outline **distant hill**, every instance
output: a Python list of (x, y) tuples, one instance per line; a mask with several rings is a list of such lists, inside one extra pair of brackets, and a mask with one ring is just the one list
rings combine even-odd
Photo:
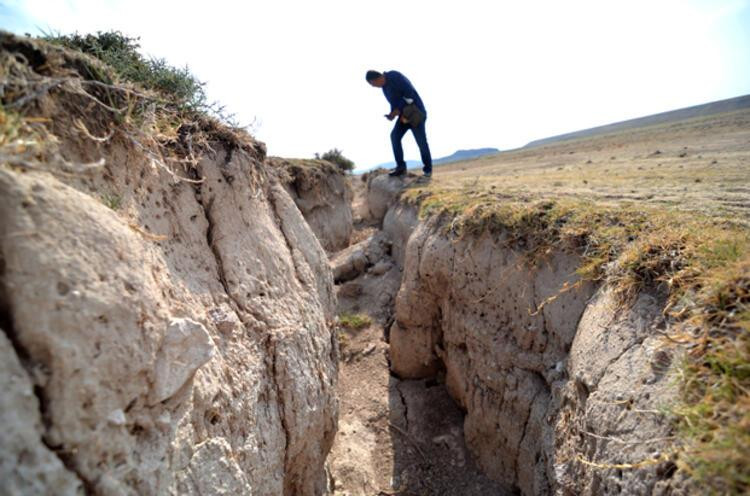
[(608, 133), (646, 126), (659, 124), (691, 118), (738, 110), (750, 107), (750, 94), (737, 97), (689, 107), (624, 121), (559, 135), (533, 141), (527, 144), (525, 148), (543, 145), (573, 139)]
[(459, 161), (467, 160), (491, 154), (499, 153), (500, 150), (496, 148), (481, 148), (475, 149), (459, 150), (448, 156), (433, 160), (434, 165), (444, 164)]
[[(441, 158), (433, 159), (433, 165), (439, 165), (459, 161), (472, 159), (491, 154), (499, 153), (499, 149), (495, 148), (481, 148), (477, 149), (473, 149), (459, 150), (450, 155)], [(419, 160), (406, 160), (407, 168), (421, 168), (423, 163)], [(386, 162), (373, 167), (373, 169), (378, 168), (395, 168), (395, 162)]]

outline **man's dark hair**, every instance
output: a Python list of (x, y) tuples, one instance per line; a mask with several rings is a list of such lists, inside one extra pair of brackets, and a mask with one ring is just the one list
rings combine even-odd
[(374, 70), (368, 70), (366, 74), (366, 80), (367, 82), (371, 82), (381, 77), (383, 74), (379, 72)]

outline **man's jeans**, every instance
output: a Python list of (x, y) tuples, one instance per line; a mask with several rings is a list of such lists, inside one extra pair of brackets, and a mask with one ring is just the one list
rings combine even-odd
[(432, 170), (432, 160), (426, 136), (425, 124), (426, 120), (422, 122), (419, 126), (412, 128), (408, 124), (404, 124), (398, 119), (391, 133), (391, 139), (397, 170), (402, 170), (406, 168), (403, 156), (403, 150), (401, 141), (405, 133), (411, 129), (419, 148), (423, 165), (423, 171), (430, 174)]

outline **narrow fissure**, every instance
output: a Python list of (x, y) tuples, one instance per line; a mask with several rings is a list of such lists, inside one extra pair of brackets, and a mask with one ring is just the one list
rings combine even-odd
[[(213, 199), (206, 202), (203, 198), (202, 189), (202, 184), (197, 183), (193, 185), (194, 195), (196, 202), (200, 207), (207, 223), (206, 236), (206, 242), (210, 252), (212, 253), (217, 269), (217, 275), (227, 297), (231, 303), (236, 314), (240, 320), (245, 324), (243, 306), (236, 299), (230, 289), (224, 271), (222, 257), (215, 243), (215, 224), (213, 220), (211, 212), (213, 205)], [(204, 179), (196, 168), (190, 168), (189, 174), (193, 180)]]
[(225, 292), (238, 308), (240, 308), (240, 304), (234, 298), (227, 282), (223, 267), (223, 262), (219, 251), (214, 242), (214, 232), (215, 226), (211, 218), (211, 211), (213, 200), (210, 200), (207, 205), (203, 204), (202, 200), (199, 200), (199, 203), (203, 209), (204, 214), (208, 224), (206, 231), (206, 241), (209, 248), (213, 254), (217, 266), (218, 278)]
[(278, 413), (281, 424), (285, 437), (284, 455), (285, 475), (286, 479), (286, 469), (289, 455), (290, 431), (287, 422), (285, 412), (285, 400), (280, 386), (278, 380), (277, 359), (276, 346), (273, 336), (269, 334), (265, 341), (267, 355), (271, 361), (270, 368), (271, 378), (276, 394)]
[(33, 360), (27, 351), (21, 344), (16, 333), (9, 301), (6, 296), (5, 282), (3, 278), (5, 269), (4, 260), (0, 259), (0, 330), (7, 338), (20, 364), (27, 376), (32, 387), (31, 391), (36, 398), (43, 429), (40, 439), (41, 443), (53, 454), (59, 459), (62, 464), (80, 483), (86, 494), (94, 494), (94, 486), (77, 468), (73, 454), (66, 451), (64, 447), (52, 445), (48, 440), (46, 434), (51, 427), (51, 420), (49, 416), (48, 402), (44, 390), (40, 385), (34, 384), (32, 370), (34, 366)]
[[(516, 451), (520, 452), (521, 447), (530, 441), (527, 440), (527, 435), (529, 428), (529, 423), (531, 419), (534, 406), (538, 397), (548, 391), (548, 386), (541, 377), (542, 385), (533, 397), (529, 404), (529, 408), (521, 433)], [(515, 472), (517, 475), (520, 471), (518, 465), (519, 461), (518, 456), (515, 460), (516, 465)]]
[[(68, 471), (74, 474), (76, 478), (80, 481), (87, 495), (91, 495), (96, 494), (94, 483), (89, 480), (81, 473), (77, 467), (73, 453), (69, 452), (62, 446), (53, 446), (47, 439), (45, 433), (41, 437), (42, 443), (48, 448), (50, 452), (54, 453)], [(43, 388), (36, 385), (33, 388), (33, 392), (37, 399), (39, 405), (42, 421), (45, 431), (50, 430), (50, 421), (49, 417), (46, 397)]]
[(409, 421), (408, 408), (408, 404), (405, 397), (403, 392), (400, 386), (400, 381), (395, 383), (395, 388), (397, 392), (401, 402), (403, 410), (404, 428), (407, 433), (409, 432)]
[(538, 283), (538, 279), (534, 278), (534, 293), (533, 297), (534, 303), (534, 308), (540, 317), (542, 321), (542, 327), (541, 331), (549, 337), (549, 331), (547, 325), (546, 315), (545, 310), (541, 305), (543, 305), (544, 299), (540, 297), (540, 293), (537, 287)]
[[(207, 223), (206, 236), (206, 242), (210, 252), (213, 256), (217, 269), (217, 276), (227, 298), (239, 320), (246, 326), (252, 325), (253, 321), (248, 321), (248, 314), (258, 322), (264, 322), (267, 320), (262, 316), (243, 305), (236, 297), (229, 287), (224, 268), (221, 253), (217, 246), (215, 237), (216, 223), (213, 218), (212, 212), (214, 200), (205, 201), (201, 192), (201, 184), (196, 184), (193, 189), (196, 202), (200, 207)], [(191, 176), (194, 180), (201, 177), (195, 169), (191, 169)]]
[[(221, 254), (215, 242), (215, 233), (216, 225), (212, 216), (213, 198), (207, 202), (202, 197), (200, 184), (195, 184), (194, 191), (196, 201), (202, 210), (208, 226), (206, 230), (206, 242), (215, 260), (219, 280), (236, 314), (245, 327), (253, 322), (248, 322), (247, 315), (252, 316), (256, 321), (266, 323), (266, 334), (263, 340), (263, 344), (266, 350), (266, 370), (270, 377), (276, 397), (276, 405), (279, 419), (284, 435), (284, 476), (286, 484), (286, 469), (288, 464), (290, 433), (285, 413), (285, 402), (278, 378), (276, 346), (272, 332), (268, 326), (265, 318), (257, 313), (245, 307), (234, 295), (230, 288), (225, 273)], [(276, 213), (274, 208), (272, 208), (278, 228), (283, 232), (283, 226), (279, 217)], [(292, 256), (291, 249), (285, 235), (283, 236)], [(198, 172), (192, 169), (194, 176), (198, 177)], [(273, 205), (272, 200), (267, 196), (269, 202)], [(295, 263), (295, 273), (297, 268)], [(225, 163), (229, 162), (228, 158)], [(226, 182), (231, 185), (230, 181)]]
[(271, 208), (270, 209), (274, 216), (277, 225), (278, 225), (286, 246), (289, 252), (290, 259), (291, 259), (296, 278), (300, 285), (303, 287), (307, 286), (300, 274), (295, 255), (293, 246), (288, 237), (287, 230), (285, 223), (279, 214), (277, 208), (275, 194), (271, 191), (267, 191), (267, 198)]

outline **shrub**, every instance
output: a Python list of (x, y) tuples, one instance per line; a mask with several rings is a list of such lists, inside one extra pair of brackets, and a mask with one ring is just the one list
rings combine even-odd
[(46, 41), (85, 53), (100, 60), (112, 68), (120, 80), (135, 83), (146, 89), (155, 91), (164, 98), (184, 109), (209, 113), (220, 114), (220, 109), (215, 105), (208, 102), (204, 88), (205, 84), (197, 79), (187, 67), (180, 68), (169, 65), (164, 59), (144, 57), (139, 51), (139, 38), (128, 37), (117, 30), (93, 34), (46, 34), (41, 37)]
[(334, 148), (325, 153), (321, 155), (316, 153), (315, 156), (316, 159), (320, 159), (328, 161), (338, 166), (342, 170), (346, 172), (352, 171), (355, 167), (354, 162), (343, 155), (341, 150)]

